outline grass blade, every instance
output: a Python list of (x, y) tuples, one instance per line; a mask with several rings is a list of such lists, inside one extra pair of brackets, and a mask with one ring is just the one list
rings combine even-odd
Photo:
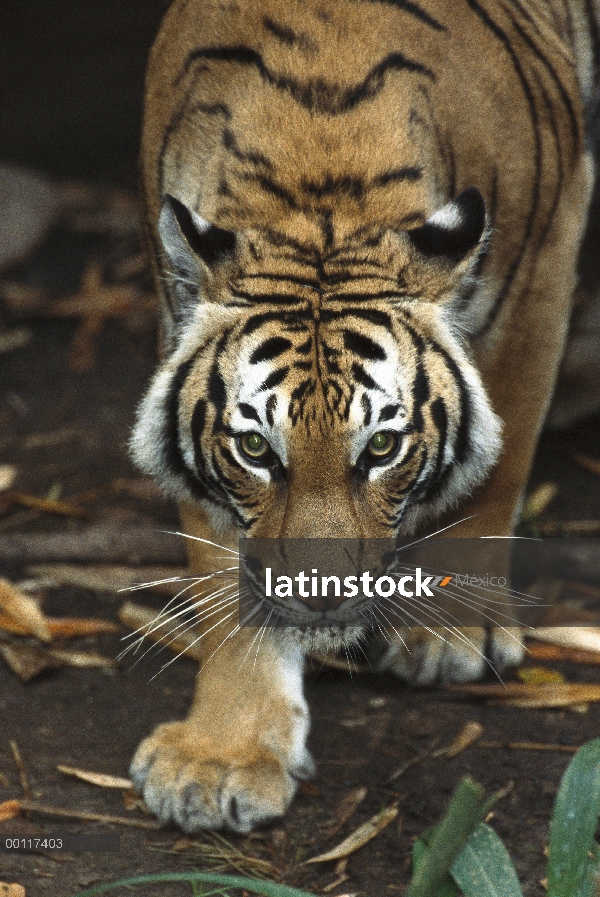
[(245, 890), (263, 897), (316, 897), (313, 894), (273, 882), (261, 881), (241, 876), (236, 876), (213, 873), (190, 872), (188, 873), (166, 873), (151, 875), (139, 876), (98, 885), (84, 891), (79, 892), (73, 897), (94, 897), (120, 887), (129, 887), (140, 884), (176, 882), (186, 882), (191, 883), (200, 882), (225, 888), (236, 888)]
[(450, 868), (472, 833), (481, 820), (484, 804), (483, 789), (470, 778), (464, 778), (458, 787), (452, 799), (445, 815), (432, 832), (429, 843), (429, 850), (423, 857), (416, 870), (405, 897), (437, 897), (440, 888), (444, 886)]
[[(418, 870), (419, 866), (429, 851), (429, 847), (424, 839), (420, 838), (413, 845), (412, 855), (413, 867), (414, 871)], [(456, 897), (457, 893), (457, 888), (451, 876), (448, 873), (441, 883), (436, 893), (433, 897)]]

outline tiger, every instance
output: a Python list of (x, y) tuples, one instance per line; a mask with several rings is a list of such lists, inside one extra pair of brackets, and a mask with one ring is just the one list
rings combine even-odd
[[(134, 460), (177, 500), (189, 557), (203, 660), (188, 718), (161, 725), (141, 743), (132, 761), (131, 778), (158, 820), (192, 831), (225, 828), (242, 834), (285, 814), (300, 781), (315, 772), (307, 745), (309, 714), (302, 683), (305, 653), (315, 644), (297, 627), (242, 627), (236, 614), (238, 539), (400, 538), (453, 526), (454, 536), (508, 536), (513, 532), (541, 427), (548, 411), (578, 290), (578, 261), (593, 193), (600, 43), (598, 0), (238, 0), (175, 0), (165, 16), (149, 58), (141, 148), (142, 190), (155, 283), (161, 306), (160, 363), (139, 408), (131, 442)], [(441, 639), (429, 629), (389, 633), (378, 666), (416, 684), (477, 679), (490, 661), (498, 671), (521, 660), (523, 651), (517, 632), (472, 628), (465, 639)], [(320, 635), (320, 648), (337, 649), (361, 636), (336, 627)]]

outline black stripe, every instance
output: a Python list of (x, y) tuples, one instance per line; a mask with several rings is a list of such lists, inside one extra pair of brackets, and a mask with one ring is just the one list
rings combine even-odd
[(274, 359), (292, 347), (292, 343), (289, 339), (282, 337), (273, 337), (266, 340), (255, 349), (250, 358), (250, 364), (257, 364), (261, 362), (273, 360)]
[(276, 407), (277, 403), (277, 394), (273, 393), (268, 399), (265, 406), (265, 412), (268, 424), (272, 427), (274, 422), (274, 411)]
[(429, 399), (431, 394), (429, 379), (421, 358), (419, 355), (416, 364), (416, 373), (412, 388), (413, 407), (412, 412), (413, 424), (418, 432), (423, 432), (424, 426), (424, 421), (422, 409)]
[(395, 417), (400, 408), (400, 404), (391, 404), (393, 405), (388, 405), (381, 409), (378, 418), (378, 423), (381, 423), (390, 420)]
[(300, 208), (296, 198), (292, 193), (271, 178), (261, 173), (244, 172), (240, 176), (246, 181), (255, 181), (261, 189), (285, 203), (290, 209), (297, 210)]
[(353, 376), (356, 381), (365, 387), (379, 391), (383, 391), (381, 387), (366, 371), (358, 362), (353, 362), (351, 370)]
[(581, 147), (581, 135), (577, 118), (571, 99), (551, 62), (527, 33), (513, 15), (512, 16), (508, 7), (507, 12), (512, 23), (521, 37), (527, 44), (540, 61), (543, 63), (556, 85), (561, 95), (563, 102), (566, 107), (571, 123), (571, 129), (576, 151)]
[(165, 427), (163, 431), (164, 455), (167, 468), (184, 480), (186, 486), (194, 497), (200, 499), (205, 499), (207, 495), (185, 464), (179, 445), (179, 398), (189, 373), (196, 360), (196, 355), (181, 364), (172, 380), (165, 402), (166, 412)]
[(377, 186), (384, 186), (392, 182), (397, 181), (403, 182), (406, 181), (416, 181), (421, 179), (423, 175), (423, 168), (415, 166), (408, 166), (397, 169), (390, 170), (374, 178), (372, 183)]
[(306, 52), (313, 52), (318, 51), (318, 47), (314, 41), (307, 35), (303, 33), (299, 34), (290, 27), (282, 25), (265, 16), (262, 21), (265, 27), (274, 37), (287, 46), (291, 47), (295, 47)]
[(443, 399), (440, 395), (431, 405), (431, 415), (433, 423), (438, 431), (438, 450), (433, 472), (432, 473), (432, 482), (437, 483), (442, 472), (444, 456), (447, 438), (448, 420), (447, 409)]
[(447, 28), (434, 18), (413, 0), (369, 0), (369, 2), (378, 2), (386, 5), (393, 6), (407, 12), (423, 23), (426, 24), (436, 31), (447, 31)]
[(457, 363), (438, 343), (431, 348), (444, 358), (445, 363), (453, 376), (459, 390), (461, 415), (454, 442), (454, 463), (463, 464), (467, 458), (470, 446), (470, 428), (472, 415), (471, 410), (471, 401), (464, 377)]
[(307, 355), (311, 352), (312, 346), (312, 337), (309, 336), (306, 341), (295, 348), (296, 353), (302, 355)]
[(478, 0), (465, 0), (472, 10), (477, 14), (486, 26), (502, 44), (510, 58), (516, 74), (520, 82), (530, 110), (531, 124), (535, 142), (535, 174), (532, 199), (529, 211), (524, 235), (517, 256), (510, 267), (486, 321), (473, 337), (478, 338), (487, 332), (494, 322), (500, 310), (501, 306), (527, 250), (527, 244), (531, 235), (539, 203), (541, 170), (541, 139), (539, 131), (539, 122), (534, 99), (531, 90), (516, 53), (507, 34), (487, 13), (480, 5)]
[(255, 408), (247, 403), (243, 402), (238, 403), (238, 408), (243, 417), (247, 419), (254, 420), (260, 424), (262, 424), (261, 418)]
[(372, 415), (372, 407), (371, 402), (367, 393), (366, 392), (361, 395), (361, 406), (364, 412), (364, 421), (363, 425), (366, 427), (370, 423)]
[(308, 316), (293, 315), (282, 310), (263, 310), (251, 316), (246, 322), (242, 330), (241, 335), (243, 336), (251, 334), (263, 324), (271, 320), (277, 320), (284, 324), (290, 323), (296, 319), (303, 319), (308, 320)]
[[(343, 312), (323, 309), (321, 311), (321, 320), (325, 323), (339, 319), (342, 315), (345, 317), (350, 316), (366, 320), (373, 324), (384, 327), (391, 331), (392, 329), (392, 319), (388, 313), (375, 309), (359, 308), (355, 308), (344, 309)], [(363, 298), (367, 299), (370, 297), (366, 296)]]
[(268, 169), (272, 170), (274, 166), (271, 160), (266, 157), (263, 153), (255, 150), (249, 150), (243, 151), (240, 149), (235, 136), (229, 128), (225, 128), (222, 135), (222, 140), (223, 146), (235, 156), (239, 161), (246, 162), (256, 166), (263, 166)]
[(321, 216), (320, 227), (323, 235), (325, 251), (328, 252), (332, 248), (334, 240), (333, 215), (331, 211), (324, 211)]
[(265, 293), (261, 292), (253, 293), (238, 289), (231, 285), (231, 294), (237, 298), (245, 299), (253, 302), (283, 304), (302, 304), (307, 301), (302, 297), (291, 294), (281, 293)]
[[(407, 293), (404, 291), (390, 289), (384, 291), (375, 293), (371, 292), (360, 293), (355, 291), (350, 293), (344, 292), (331, 294), (330, 299), (337, 301), (376, 300), (380, 299), (387, 300), (391, 298), (395, 298), (406, 299)], [(370, 279), (379, 279), (374, 276)]]
[(337, 177), (328, 174), (323, 181), (319, 183), (303, 179), (300, 184), (300, 188), (307, 193), (316, 198), (322, 198), (328, 196), (339, 194), (347, 195), (356, 199), (360, 199), (364, 194), (367, 188), (365, 182), (362, 178), (345, 175)]
[(275, 387), (283, 381), (289, 372), (289, 366), (284, 366), (284, 367), (271, 373), (260, 386), (259, 391), (264, 391)]
[[(559, 202), (562, 191), (564, 176), (564, 167), (559, 134), (551, 102), (545, 89), (539, 78), (536, 76), (536, 80), (540, 91), (546, 105), (551, 132), (554, 139), (558, 164), (558, 175), (552, 204), (546, 220), (538, 238), (538, 248), (543, 245), (554, 218)], [(545, 179), (547, 184), (548, 178)]]
[(353, 330), (344, 329), (343, 332), (344, 345), (347, 350), (369, 360), (386, 360), (387, 354), (381, 346), (368, 337)]
[(210, 60), (221, 61), (254, 67), (265, 81), (277, 89), (286, 92), (299, 104), (312, 111), (332, 115), (342, 114), (349, 111), (362, 102), (373, 98), (384, 87), (386, 74), (391, 71), (403, 71), (422, 75), (433, 81), (437, 80), (433, 71), (423, 64), (400, 53), (391, 53), (372, 68), (362, 82), (354, 87), (345, 87), (327, 82), (319, 77), (303, 85), (293, 79), (272, 73), (266, 66), (262, 57), (258, 52), (246, 46), (217, 46), (197, 48), (189, 53), (182, 70), (175, 81), (175, 85), (184, 77), (198, 60)]
[(199, 400), (195, 405), (190, 424), (194, 455), (195, 472), (200, 482), (191, 476), (191, 482), (196, 483), (197, 491), (192, 493), (198, 498), (211, 499), (221, 506), (227, 507), (232, 510), (229, 498), (221, 482), (214, 478), (206, 466), (202, 450), (202, 439), (206, 423), (206, 404), (204, 400)]

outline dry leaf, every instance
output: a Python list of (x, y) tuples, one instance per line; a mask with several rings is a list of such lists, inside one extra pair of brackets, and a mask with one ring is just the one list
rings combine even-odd
[(132, 782), (128, 779), (108, 774), (92, 772), (79, 769), (64, 765), (57, 765), (57, 769), (67, 775), (75, 777), (90, 784), (96, 785), (100, 787), (121, 789), (128, 790), (133, 787)]
[(46, 670), (61, 665), (52, 659), (44, 648), (26, 645), (14, 644), (0, 644), (0, 655), (9, 667), (18, 677), (22, 682), (28, 682)]
[(570, 452), (570, 457), (579, 465), (584, 469), (600, 477), (600, 460), (591, 457), (582, 453), (576, 452)]
[(4, 464), (0, 464), (0, 492), (9, 489), (13, 484), (17, 475), (17, 469), (14, 465)]
[[(448, 747), (441, 750), (439, 754), (451, 758), (456, 756), (479, 739), (484, 732), (484, 728), (478, 721), (468, 721)], [(439, 755), (437, 750), (432, 756)]]
[(8, 800), (0, 804), (0, 822), (4, 822), (19, 817), (21, 814), (21, 809), (19, 801), (14, 799), (12, 800)]
[(600, 685), (592, 684), (565, 684), (532, 686), (519, 683), (492, 683), (486, 684), (445, 685), (446, 690), (478, 697), (495, 698), (494, 704), (508, 706), (535, 708), (570, 706), (600, 701)]
[(75, 651), (64, 649), (53, 648), (46, 650), (49, 657), (57, 662), (57, 665), (63, 665), (77, 667), (116, 667), (116, 660), (103, 656), (96, 652), (87, 652)]
[(600, 652), (600, 628), (596, 627), (537, 627), (529, 635), (530, 637), (540, 641), (565, 647), (583, 650)]
[(505, 743), (498, 741), (485, 741), (481, 740), (478, 744), (479, 747), (493, 749), (505, 748), (519, 750), (546, 751), (573, 754), (577, 752), (581, 746), (564, 745), (548, 743), (526, 742), (509, 742)]
[(0, 331), (0, 353), (7, 353), (26, 346), (32, 339), (32, 332), (29, 328), (21, 327)]
[(47, 618), (48, 627), (52, 637), (66, 639), (91, 636), (100, 634), (115, 633), (121, 631), (121, 627), (115, 622), (108, 620), (92, 618), (75, 618), (66, 617), (62, 618)]
[(398, 816), (398, 807), (393, 805), (379, 813), (363, 824), (333, 849), (310, 859), (306, 861), (307, 864), (337, 860), (352, 854), (375, 837), (390, 823)]
[(14, 314), (20, 316), (27, 316), (38, 313), (48, 305), (50, 298), (48, 293), (44, 289), (23, 284), (11, 281), (2, 281), (0, 284), (0, 293), (4, 306)]
[(36, 496), (21, 492), (15, 492), (10, 495), (11, 500), (25, 507), (32, 508), (43, 512), (55, 514), (63, 516), (82, 518), (87, 516), (87, 512), (83, 511), (79, 508), (70, 503)]
[(542, 667), (526, 667), (516, 670), (516, 677), (524, 684), (535, 686), (557, 684), (561, 684), (566, 681), (564, 676), (558, 671)]
[(323, 828), (323, 833), (325, 837), (332, 837), (349, 820), (356, 810), (367, 794), (367, 789), (361, 786), (353, 789), (346, 794), (334, 812), (332, 818)]
[(558, 493), (558, 487), (555, 483), (547, 482), (541, 484), (529, 495), (525, 499), (521, 515), (522, 519), (526, 520), (537, 517), (544, 513)]
[[(108, 620), (89, 618), (58, 618), (46, 617), (46, 621), (51, 637), (64, 639), (119, 632), (121, 628), (118, 624)], [(6, 614), (0, 613), (0, 629), (10, 634), (23, 635), (30, 635), (28, 629)]]
[(573, 649), (555, 645), (530, 643), (528, 646), (528, 654), (530, 658), (541, 661), (548, 662), (566, 662), (584, 665), (600, 665), (600, 653), (593, 651), (585, 651), (578, 649)]
[(46, 620), (36, 601), (11, 584), (8, 580), (0, 578), (0, 608), (16, 621), (26, 628), (29, 634), (34, 635), (42, 641), (49, 642), (51, 637)]
[(0, 897), (26, 897), (26, 893), (25, 889), (22, 885), (15, 883), (8, 883), (0, 882)]

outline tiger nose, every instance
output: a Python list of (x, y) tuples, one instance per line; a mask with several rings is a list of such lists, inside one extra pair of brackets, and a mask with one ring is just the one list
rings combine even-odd
[(303, 496), (293, 505), (289, 505), (283, 522), (281, 538), (356, 538), (363, 535), (358, 516), (352, 502), (336, 493), (327, 495), (322, 493), (313, 492)]

